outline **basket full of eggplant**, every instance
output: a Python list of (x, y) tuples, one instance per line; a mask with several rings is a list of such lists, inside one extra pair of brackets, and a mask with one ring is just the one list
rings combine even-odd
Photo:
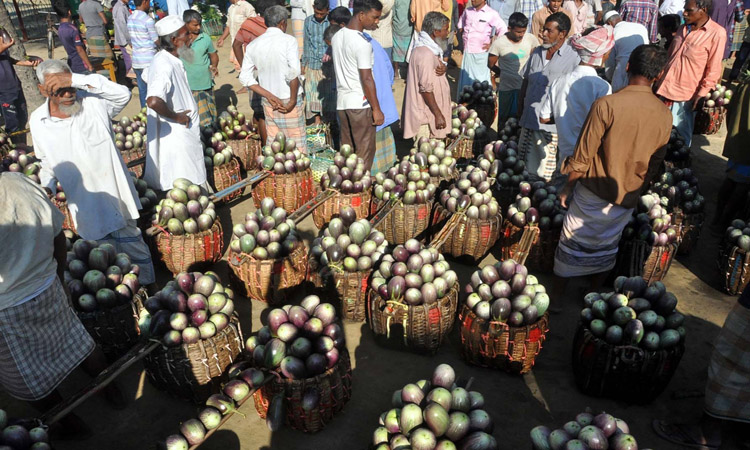
[(322, 229), (341, 208), (347, 206), (353, 209), (357, 219), (363, 219), (369, 215), (372, 192), (371, 187), (372, 179), (365, 169), (363, 159), (355, 154), (351, 146), (344, 144), (338, 152), (333, 156), (333, 163), (327, 169), (326, 173), (321, 176), (320, 185), (322, 190), (331, 189), (337, 191), (336, 195), (326, 200), (312, 211), (313, 220), (318, 229)]

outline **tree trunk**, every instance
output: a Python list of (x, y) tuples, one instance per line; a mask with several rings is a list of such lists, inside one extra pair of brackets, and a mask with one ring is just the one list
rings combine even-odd
[[(38, 86), (38, 80), (35, 73), (34, 68), (22, 66), (14, 66), (17, 75), (21, 82), (29, 114), (46, 101), (39, 91)], [(9, 49), (11, 57), (20, 60), (24, 60), (26, 53), (20, 34), (15, 26), (10, 19), (7, 10), (3, 1), (0, 1), (0, 27), (6, 29), (16, 43)]]

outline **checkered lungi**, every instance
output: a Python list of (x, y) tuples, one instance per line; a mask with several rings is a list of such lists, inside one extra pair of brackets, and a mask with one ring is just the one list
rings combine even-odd
[(305, 72), (305, 81), (304, 85), (305, 97), (305, 111), (307, 119), (311, 119), (317, 115), (321, 115), (329, 120), (335, 120), (336, 110), (336, 100), (334, 88), (334, 81), (325, 77), (322, 70), (319, 70), (307, 68)]
[(402, 63), (406, 61), (406, 56), (408, 51), (411, 44), (412, 36), (412, 32), (405, 36), (397, 35), (394, 31), (393, 36), (393, 43), (392, 60), (395, 62)]
[(90, 57), (96, 57), (114, 59), (114, 56), (108, 42), (104, 37), (100, 36), (90, 36), (92, 37), (87, 37), (86, 42)]
[(304, 31), (304, 20), (294, 19), (291, 21), (292, 25), (292, 32), (293, 36), (297, 39), (298, 45), (298, 50), (300, 57), (303, 53)]
[(38, 296), (19, 305), (0, 311), (0, 387), (14, 397), (26, 401), (39, 400), (49, 395), (95, 348), (95, 343), (84, 327), (71, 307), (59, 278), (55, 276), (50, 286)]
[[(267, 136), (267, 145), (271, 145), (277, 133), (283, 132), (287, 139), (294, 139), (297, 144), (297, 149), (304, 153), (307, 153), (306, 138), (306, 131), (304, 111), (304, 95), (300, 93), (297, 99), (297, 103), (294, 109), (290, 112), (285, 114), (279, 111), (274, 111), (269, 102), (264, 98), (262, 101), (265, 115)], [(281, 99), (285, 104), (289, 99)]]
[(731, 51), (738, 51), (742, 45), (744, 38), (745, 33), (748, 26), (747, 15), (742, 20), (742, 21), (736, 24), (732, 38)]
[(557, 134), (541, 130), (533, 130), (526, 128), (522, 128), (518, 146), (518, 157), (524, 161), (528, 172), (532, 177), (541, 178), (548, 182), (552, 178), (557, 166)]
[(140, 268), (139, 280), (142, 285), (148, 285), (155, 282), (155, 273), (149, 248), (143, 239), (141, 230), (138, 228), (135, 220), (128, 220), (126, 227), (115, 231), (96, 241), (100, 244), (108, 243), (114, 246), (118, 253), (125, 253), (129, 256), (132, 263), (137, 264)]
[(376, 132), (376, 150), (371, 170), (371, 175), (376, 175), (377, 173), (384, 172), (391, 168), (397, 161), (395, 140), (392, 132), (390, 126), (388, 126), (379, 131)]
[(750, 310), (738, 302), (730, 312), (715, 342), (708, 369), (708, 376), (705, 395), (705, 412), (715, 418), (735, 421), (750, 422)]
[(217, 119), (217, 110), (213, 91), (211, 88), (206, 90), (192, 91), (192, 94), (198, 106), (198, 110), (200, 122), (200, 126), (204, 127), (215, 124)]

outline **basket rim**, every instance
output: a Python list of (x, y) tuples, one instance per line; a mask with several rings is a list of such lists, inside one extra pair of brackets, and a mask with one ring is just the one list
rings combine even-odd
[[(479, 218), (469, 218), (466, 214), (462, 214), (461, 221), (468, 222), (473, 222), (483, 224), (487, 223), (488, 224), (494, 222), (499, 218), (502, 225), (505, 220), (500, 209), (498, 209), (497, 215), (492, 218), (483, 219)], [(453, 215), (460, 214), (459, 212), (455, 213), (452, 213), (445, 208), (440, 202), (436, 202), (436, 209), (438, 214), (446, 213), (448, 218), (452, 217)]]
[(681, 347), (684, 349), (686, 341), (682, 340), (675, 346), (670, 348), (654, 350), (649, 350), (638, 346), (628, 345), (613, 345), (598, 337), (593, 334), (590, 329), (585, 326), (580, 320), (577, 327), (586, 336), (591, 336), (591, 340), (599, 344), (618, 349), (630, 349), (653, 355), (664, 352), (665, 354), (678, 349)]
[(217, 218), (210, 229), (197, 232), (199, 233), (189, 234), (175, 235), (168, 232), (167, 228), (158, 226), (157, 227), (161, 232), (157, 234), (157, 239), (162, 239), (166, 238), (173, 239), (186, 238), (192, 236), (199, 237), (203, 237), (214, 234), (218, 231), (220, 231), (221, 226), (217, 216)]
[[(231, 266), (239, 267), (243, 265), (270, 264), (274, 264), (278, 262), (282, 262), (287, 259), (290, 259), (299, 252), (304, 252), (305, 248), (304, 241), (298, 240), (295, 244), (295, 246), (291, 252), (285, 256), (273, 259), (258, 260), (253, 257), (250, 254), (244, 253), (237, 254), (230, 249), (228, 255), (227, 259)], [(239, 259), (239, 261), (232, 261), (233, 257)]]
[[(349, 351), (345, 344), (343, 350), (339, 350), (339, 359), (336, 364), (335, 364), (322, 373), (314, 376), (302, 379), (290, 379), (285, 377), (278, 371), (272, 370), (271, 372), (277, 373), (280, 375), (274, 381), (274, 383), (287, 386), (292, 386), (299, 385), (308, 386), (313, 383), (317, 384), (322, 379), (329, 377), (342, 368), (339, 365), (343, 363), (345, 360), (349, 362), (348, 366), (351, 368), (351, 361)], [(339, 324), (341, 327), (340, 319), (339, 322), (333, 322)]]
[(405, 310), (408, 311), (409, 308), (414, 307), (418, 307), (425, 306), (430, 308), (435, 307), (440, 307), (440, 303), (449, 300), (452, 296), (458, 297), (458, 280), (455, 285), (442, 297), (438, 298), (434, 303), (428, 305), (423, 303), (418, 305), (411, 305), (393, 300), (388, 300), (381, 296), (377, 291), (373, 289), (371, 285), (368, 286), (368, 290), (372, 295), (381, 300), (385, 302), (390, 302), (396, 306)]
[(537, 319), (537, 321), (531, 324), (519, 326), (513, 326), (503, 322), (492, 320), (487, 320), (480, 317), (463, 301), (461, 305), (460, 315), (469, 315), (474, 317), (473, 320), (482, 323), (499, 326), (506, 330), (518, 330), (525, 329), (530, 330), (538, 328), (541, 328), (541, 320), (546, 319), (549, 323), (549, 311), (545, 311), (545, 313)]
[(91, 319), (95, 320), (103, 316), (120, 313), (124, 310), (132, 310), (133, 306), (138, 307), (138, 303), (142, 304), (148, 297), (147, 291), (145, 287), (141, 286), (138, 291), (134, 294), (129, 302), (117, 305), (111, 308), (92, 311), (79, 311), (74, 309), (78, 317), (84, 320)]

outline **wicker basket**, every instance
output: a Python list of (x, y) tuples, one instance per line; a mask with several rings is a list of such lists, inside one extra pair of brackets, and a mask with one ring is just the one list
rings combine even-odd
[(145, 288), (141, 288), (133, 297), (131, 302), (119, 305), (114, 308), (90, 312), (77, 312), (78, 317), (88, 332), (100, 347), (110, 361), (115, 360), (132, 348), (139, 339), (140, 329), (138, 324), (139, 314), (148, 295)]
[[(554, 266), (554, 259), (559, 240), (561, 229), (552, 229), (540, 230), (529, 251), (525, 264), (530, 270), (548, 273), (552, 273)], [(530, 225), (526, 225), (523, 229), (514, 225), (507, 219), (503, 226), (501, 245), (503, 259), (518, 259), (518, 255), (519, 245), (524, 232)]]
[(327, 288), (330, 294), (338, 297), (341, 303), (340, 314), (344, 319), (352, 321), (362, 322), (366, 320), (367, 295), (371, 270), (365, 271), (351, 272), (324, 267), (319, 271), (310, 271), (309, 279), (317, 288)]
[[(121, 151), (121, 155), (126, 166), (132, 161), (141, 158), (145, 157), (146, 153), (145, 148), (133, 148), (133, 149)], [(145, 159), (144, 162), (133, 166), (128, 168), (128, 170), (133, 172), (137, 178), (141, 178), (145, 167)]]
[(261, 199), (268, 197), (273, 198), (275, 204), (290, 213), (296, 210), (305, 203), (310, 200), (315, 196), (315, 189), (313, 185), (312, 172), (309, 168), (301, 172), (280, 175), (272, 174), (253, 187), (252, 194), (256, 208), (260, 208)]
[(614, 398), (634, 404), (645, 404), (650, 402), (661, 394), (676, 371), (681, 358), (685, 350), (684, 342), (670, 349), (651, 351), (631, 346), (613, 346), (596, 337), (587, 329), (579, 325), (573, 342), (572, 361), (574, 374), (577, 386), (584, 393), (592, 396)]
[(719, 131), (726, 117), (726, 108), (722, 106), (708, 107), (704, 105), (697, 112), (695, 118), (695, 122), (693, 134), (713, 135)]
[(327, 173), (328, 167), (334, 164), (334, 158), (337, 152), (332, 148), (325, 148), (309, 152), (309, 157), (311, 161), (311, 168), (313, 175), (313, 179), (316, 184), (320, 183), (323, 174)]
[(546, 338), (546, 334), (549, 330), (549, 313), (545, 313), (535, 324), (518, 327), (512, 327), (503, 322), (489, 321), (479, 318), (468, 306), (463, 304), (459, 313), (460, 331), (463, 358), (469, 363), (483, 367), (495, 368), (514, 373), (522, 374), (531, 370)]
[(226, 368), (238, 358), (243, 348), (244, 342), (240, 325), (236, 315), (233, 315), (229, 324), (212, 338), (202, 340), (193, 344), (184, 344), (173, 347), (160, 347), (145, 357), (144, 362), (146, 373), (150, 381), (157, 389), (165, 391), (173, 395), (199, 403), (204, 402), (209, 396), (220, 388), (219, 382)]
[(675, 225), (680, 226), (680, 241), (678, 249), (678, 254), (688, 254), (695, 245), (699, 237), (701, 229), (705, 219), (705, 213), (699, 213), (685, 214), (678, 207), (672, 214)]
[(369, 288), (367, 313), (369, 318), (368, 322), (374, 333), (387, 341), (391, 340), (391, 331), (395, 326), (397, 335), (395, 339), (402, 338), (405, 346), (418, 352), (428, 352), (432, 355), (436, 352), (445, 336), (450, 332), (454, 324), (457, 309), (458, 295), (457, 287), (455, 285), (446, 295), (435, 303), (428, 305), (411, 306), (395, 301), (387, 301), (375, 291)]
[(63, 214), (64, 218), (62, 226), (63, 229), (67, 229), (77, 233), (76, 227), (69, 209), (67, 205), (67, 201), (59, 201), (53, 196), (51, 199), (52, 202), (60, 211)]
[[(228, 163), (213, 167), (213, 173), (212, 180), (215, 191), (221, 191), (237, 183), (241, 180), (240, 171), (240, 166), (236, 158), (232, 158)], [(239, 189), (227, 195), (217, 201), (229, 202), (241, 196), (243, 189)]]
[(312, 214), (314, 223), (318, 229), (323, 229), (326, 224), (330, 221), (332, 217), (339, 214), (341, 207), (350, 206), (354, 209), (357, 219), (367, 218), (370, 212), (370, 204), (372, 195), (370, 190), (366, 190), (362, 192), (354, 194), (345, 194), (339, 193), (324, 202), (319, 206), (313, 210)]
[[(474, 154), (473, 150), (474, 146), (474, 139), (464, 138), (452, 151), (453, 158), (457, 159), (474, 159)], [(455, 140), (454, 138), (450, 137), (446, 137), (445, 140), (446, 148), (450, 146)]]
[[(473, 219), (463, 216), (441, 247), (441, 252), (446, 255), (451, 255), (455, 257), (468, 257), (476, 261), (481, 260), (489, 251), (499, 238), (502, 224), (502, 217), (499, 213), (493, 218), (483, 220), (479, 219)], [(434, 218), (434, 222), (438, 223), (449, 218), (451, 215), (442, 205), (438, 204), (435, 211)]]
[(257, 260), (247, 255), (238, 255), (230, 251), (229, 258), (229, 265), (234, 273), (244, 284), (248, 297), (271, 304), (279, 304), (286, 300), (291, 290), (303, 282), (307, 275), (307, 250), (303, 243), (299, 242), (292, 252), (286, 257), (274, 260)]
[[(351, 364), (348, 350), (344, 348), (341, 352), (337, 364), (322, 374), (314, 377), (302, 380), (276, 379), (262, 387), (254, 393), (254, 401), (256, 409), (261, 419), (265, 419), (271, 401), (275, 395), (283, 393), (285, 397), (286, 422), (291, 428), (305, 432), (314, 433), (323, 429), (333, 418), (336, 413), (340, 412), (351, 397)], [(305, 411), (302, 407), (302, 401), (305, 391), (312, 388), (317, 389), (320, 399), (318, 408), (310, 411)]]
[(641, 276), (650, 284), (656, 281), (660, 281), (666, 276), (672, 261), (677, 251), (678, 243), (673, 243), (662, 246), (651, 246), (644, 241), (635, 239), (636, 240), (622, 241), (620, 243), (615, 270), (616, 275), (621, 275), (629, 277), (637, 276)]
[(316, 150), (333, 147), (333, 143), (331, 131), (331, 125), (327, 123), (322, 123), (318, 124), (314, 124), (306, 126), (306, 144), (308, 153), (311, 153)]
[[(385, 234), (386, 239), (389, 243), (395, 245), (404, 243), (409, 239), (414, 238), (422, 233), (428, 228), (430, 220), (430, 214), (432, 207), (432, 201), (424, 204), (405, 205), (399, 202), (392, 210), (375, 228)], [(373, 210), (377, 211), (383, 203), (377, 204), (373, 201)]]
[(724, 277), (724, 291), (731, 295), (739, 295), (746, 287), (750, 279), (750, 252), (747, 252), (736, 246), (732, 246), (720, 256), (719, 265)]
[(156, 249), (169, 270), (174, 274), (189, 271), (192, 265), (205, 262), (213, 263), (221, 259), (223, 244), (223, 231), (218, 218), (210, 229), (196, 234), (172, 235), (165, 230), (155, 236)]
[(245, 140), (230, 140), (226, 143), (232, 150), (233, 153), (239, 161), (239, 163), (246, 172), (257, 169), (257, 164), (256, 159), (261, 153), (262, 143), (259, 135), (249, 135)]

